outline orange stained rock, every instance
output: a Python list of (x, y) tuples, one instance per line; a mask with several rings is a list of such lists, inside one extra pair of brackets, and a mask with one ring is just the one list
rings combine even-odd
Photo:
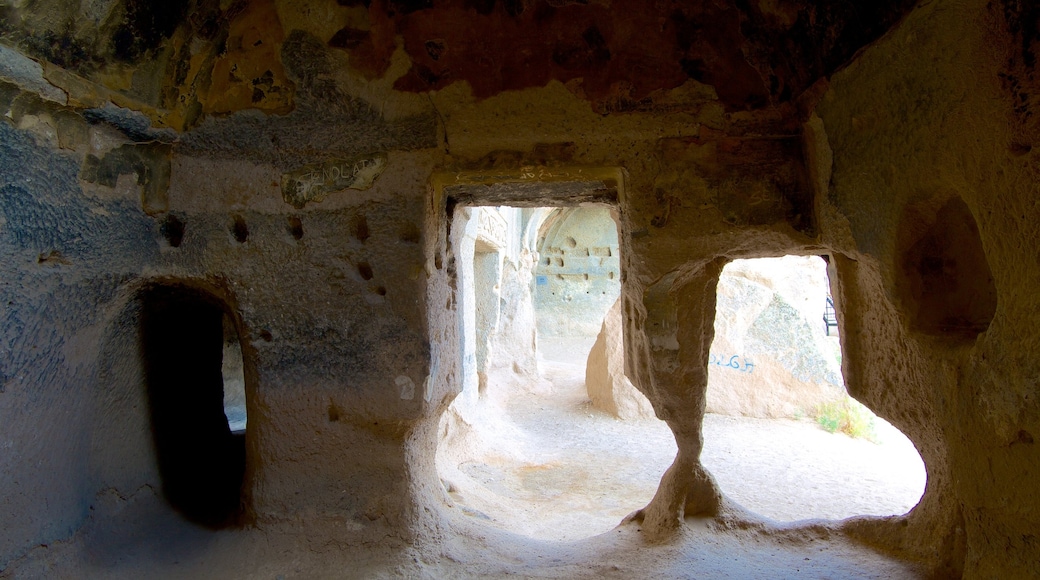
[(286, 114), (293, 109), (294, 84), (286, 76), (279, 53), (285, 35), (273, 2), (269, 0), (261, 0), (248, 4), (240, 16), (231, 21), (226, 43), (227, 50), (217, 57), (213, 65), (211, 84), (208, 93), (199, 97), (205, 112), (219, 114), (254, 108), (267, 113)]

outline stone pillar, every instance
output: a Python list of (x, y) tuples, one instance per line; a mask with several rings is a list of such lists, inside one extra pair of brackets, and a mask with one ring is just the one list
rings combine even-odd
[(716, 287), (725, 260), (717, 259), (710, 262), (692, 265), (682, 271), (675, 271), (661, 278), (644, 292), (643, 305), (647, 314), (645, 322), (647, 364), (635, 365), (643, 372), (637, 373), (644, 391), (651, 391), (657, 415), (665, 420), (675, 435), (678, 448), (676, 459), (665, 474), (654, 499), (635, 516), (643, 518), (643, 530), (650, 539), (661, 538), (678, 529), (684, 516), (717, 514), (723, 498), (717, 484), (699, 460), (703, 445), (702, 426), (706, 400), (708, 354), (714, 335)]

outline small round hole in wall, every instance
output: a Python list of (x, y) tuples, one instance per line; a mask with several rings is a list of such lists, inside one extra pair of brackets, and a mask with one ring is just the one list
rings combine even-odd
[(243, 217), (239, 215), (233, 216), (233, 220), (231, 228), (231, 232), (235, 240), (239, 243), (244, 243), (247, 241), (249, 234), (248, 226)]
[(160, 232), (170, 246), (175, 248), (180, 246), (183, 240), (185, 225), (176, 215), (171, 214), (167, 214), (160, 226)]
[(295, 240), (301, 240), (304, 234), (301, 218), (295, 216), (288, 217), (288, 231)]
[(357, 266), (359, 273), (363, 280), (370, 280), (374, 277), (374, 273), (372, 267), (366, 262), (359, 262)]
[(414, 244), (420, 243), (421, 239), (421, 230), (413, 223), (407, 222), (402, 225), (399, 238), (402, 242)]
[(370, 236), (370, 231), (367, 219), (364, 215), (358, 215), (354, 222), (354, 234), (356, 239), (364, 243)]

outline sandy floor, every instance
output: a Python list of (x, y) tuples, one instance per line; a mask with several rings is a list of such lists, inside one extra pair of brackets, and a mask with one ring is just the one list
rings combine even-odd
[[(500, 528), (536, 539), (570, 541), (612, 530), (626, 515), (648, 504), (676, 452), (675, 442), (665, 423), (655, 420), (624, 422), (591, 408), (584, 393), (584, 365), (569, 363), (576, 355), (560, 347), (546, 349), (556, 360), (542, 360), (541, 370), (553, 389), (544, 395), (519, 391), (495, 412), (494, 407), (475, 425), (486, 440), (480, 451), (457, 457), (458, 469), (441, 469), (454, 500), (467, 512)], [(836, 520), (858, 515), (896, 515), (906, 513), (918, 502), (925, 486), (925, 468), (911, 442), (889, 424), (878, 421), (878, 443), (825, 432), (811, 421), (775, 420), (708, 415), (705, 420), (703, 461), (716, 478), (725, 494), (746, 508), (775, 522), (822, 518)]]
[[(144, 488), (126, 497), (103, 493), (97, 498), (95, 515), (67, 540), (37, 547), (0, 572), (0, 578), (125, 579), (152, 578), (259, 578), (275, 580), (323, 578), (590, 578), (879, 579), (924, 577), (924, 571), (911, 563), (896, 560), (850, 540), (832, 526), (773, 524), (753, 521), (731, 525), (711, 519), (687, 519), (679, 535), (664, 543), (648, 544), (636, 523), (616, 525), (626, 514), (647, 504), (676, 449), (667, 428), (658, 422), (624, 423), (590, 410), (579, 387), (583, 375), (571, 365), (547, 360), (543, 370), (554, 385), (551, 396), (519, 396), (484, 427), (497, 438), (480, 458), (472, 457), (442, 471), (454, 503), (427, 507), (440, 516), (436, 528), (408, 541), (381, 521), (355, 520), (336, 514), (313, 513), (248, 527), (215, 531), (192, 525), (170, 509), (155, 489)], [(815, 516), (837, 517), (849, 513), (899, 513), (916, 501), (922, 476), (896, 477), (898, 469), (877, 459), (874, 444), (825, 433), (808, 424), (708, 417), (705, 458), (726, 493), (747, 507), (778, 519)]]
[(70, 540), (33, 549), (26, 557), (0, 573), (0, 578), (124, 579), (239, 578), (278, 580), (303, 579), (398, 579), (491, 578), (614, 579), (651, 578), (672, 579), (759, 579), (798, 578), (840, 580), (924, 578), (920, 568), (885, 556), (834, 534), (806, 529), (719, 528), (709, 520), (687, 520), (682, 535), (665, 544), (648, 544), (634, 524), (578, 542), (541, 542), (488, 528), (482, 519), (459, 514), (452, 517), (440, 540), (417, 544), (405, 542), (380, 526), (365, 527), (340, 520), (316, 517), (288, 521), (281, 525), (212, 531), (189, 524), (168, 509), (159, 497), (145, 490), (126, 501), (114, 515), (91, 522)]

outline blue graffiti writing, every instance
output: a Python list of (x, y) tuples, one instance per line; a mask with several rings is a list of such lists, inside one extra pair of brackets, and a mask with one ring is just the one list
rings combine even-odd
[(741, 372), (752, 373), (755, 365), (745, 357), (738, 355), (727, 356), (723, 355), (709, 354), (709, 365), (713, 365), (724, 368), (736, 370)]

